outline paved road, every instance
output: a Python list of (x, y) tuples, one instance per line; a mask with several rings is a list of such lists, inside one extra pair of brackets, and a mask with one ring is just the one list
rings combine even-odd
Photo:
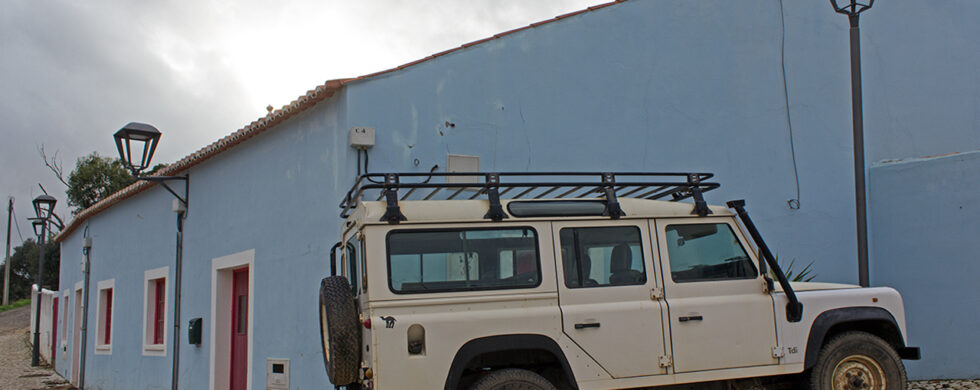
[(30, 315), (29, 306), (16, 309), (0, 312), (0, 390), (53, 390), (74, 389), (63, 378), (46, 365), (35, 367), (30, 367), (31, 351), (27, 343), (29, 332)]
[[(75, 389), (48, 366), (30, 367), (31, 351), (27, 343), (29, 332), (30, 315), (28, 306), (0, 313), (0, 390), (60, 390)], [(980, 379), (971, 381), (924, 381), (910, 382), (908, 390), (938, 390), (942, 389), (965, 390), (980, 390)]]

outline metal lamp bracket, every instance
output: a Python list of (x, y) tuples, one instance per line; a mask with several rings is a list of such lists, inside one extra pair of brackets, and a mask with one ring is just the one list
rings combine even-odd
[[(184, 208), (184, 212), (188, 206), (189, 182), (189, 173), (182, 176), (154, 176), (138, 177), (138, 180), (154, 182), (160, 184), (178, 200)], [(174, 189), (166, 183), (171, 180), (181, 180), (185, 182), (184, 197), (180, 196)]]

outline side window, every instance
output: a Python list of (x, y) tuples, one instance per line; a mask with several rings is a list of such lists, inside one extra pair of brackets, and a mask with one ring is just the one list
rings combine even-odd
[(735, 279), (752, 279), (758, 275), (755, 267), (729, 225), (724, 223), (696, 224), (668, 225), (665, 230), (672, 280), (676, 282), (690, 282)]
[(570, 288), (644, 284), (646, 280), (644, 261), (639, 228), (633, 226), (615, 227), (566, 228), (560, 229), (561, 256), (564, 263), (565, 285)]
[(358, 296), (360, 290), (358, 284), (361, 279), (358, 271), (363, 271), (359, 269), (359, 260), (357, 256), (358, 248), (360, 247), (357, 238), (357, 234), (354, 234), (347, 242), (345, 255), (347, 264), (349, 268), (349, 279), (354, 296)]
[(535, 230), (528, 228), (508, 228), (504, 229), (453, 229), (431, 230), (404, 230), (391, 232), (387, 238), (388, 249), (389, 283), (391, 290), (396, 293), (410, 293), (456, 291), (537, 287), (540, 283), (540, 264)]

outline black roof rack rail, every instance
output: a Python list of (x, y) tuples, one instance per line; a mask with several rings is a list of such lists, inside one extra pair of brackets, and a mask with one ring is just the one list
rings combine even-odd
[[(629, 197), (649, 199), (665, 199), (677, 201), (693, 197), (695, 208), (692, 214), (703, 216), (711, 213), (703, 198), (702, 193), (721, 187), (718, 183), (705, 181), (715, 176), (711, 173), (637, 172), (445, 172), (438, 173), (419, 172), (415, 173), (368, 173), (359, 176), (340, 204), (342, 218), (347, 218), (361, 199), (387, 202), (387, 209), (381, 220), (396, 224), (405, 219), (398, 206), (398, 201), (415, 199), (432, 200), (474, 199), (484, 196), (491, 202), (485, 218), (497, 221), (508, 218), (500, 203), (500, 199), (571, 199), (595, 197), (607, 200), (604, 215), (617, 219), (624, 214), (619, 205), (618, 197)], [(435, 183), (432, 178), (444, 179)], [(399, 190), (404, 190), (399, 197)]]

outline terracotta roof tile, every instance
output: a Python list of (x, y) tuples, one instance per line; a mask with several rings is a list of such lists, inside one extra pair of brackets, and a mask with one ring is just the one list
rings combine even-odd
[[(413, 66), (441, 56), (509, 35), (516, 32), (533, 28), (587, 12), (607, 7), (627, 0), (617, 0), (577, 11), (564, 14), (557, 17), (500, 33), (493, 36), (464, 44), (397, 67), (353, 78), (330, 80), (310, 90), (288, 104), (253, 121), (232, 133), (196, 151), (159, 171), (157, 175), (166, 176), (177, 175), (221, 153), (254, 136), (273, 128), (282, 122), (298, 114), (320, 102), (332, 96), (346, 84), (367, 79)], [(77, 214), (68, 224), (63, 231), (54, 238), (58, 242), (63, 240), (81, 225), (84, 221), (118, 203), (156, 185), (156, 183), (139, 181), (119, 191)]]

